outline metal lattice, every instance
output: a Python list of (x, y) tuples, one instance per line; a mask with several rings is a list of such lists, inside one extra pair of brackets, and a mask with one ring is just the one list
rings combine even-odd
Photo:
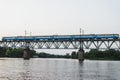
[(120, 49), (120, 39), (100, 39), (96, 40), (78, 40), (74, 41), (76, 40), (71, 41), (67, 40), (68, 41), (1, 41), (0, 44), (1, 47), (5, 47), (20, 48), (26, 48), (24, 47), (29, 46), (29, 48), (36, 49), (79, 49), (81, 47), (84, 49)]

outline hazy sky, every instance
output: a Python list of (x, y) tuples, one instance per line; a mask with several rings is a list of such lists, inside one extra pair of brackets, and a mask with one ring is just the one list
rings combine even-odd
[(17, 36), (24, 35), (24, 31), (26, 30), (28, 34), (32, 33), (32, 35), (46, 35), (65, 34), (79, 34), (79, 29), (82, 28), (86, 34), (89, 33), (91, 34), (96, 33), (119, 33), (120, 35), (120, 0), (0, 0), (0, 37), (3, 36)]
[[(17, 36), (24, 35), (26, 30), (29, 36), (31, 31), (32, 35), (51, 35), (62, 34), (60, 35), (67, 34), (79, 34), (80, 27), (81, 28), (85, 30), (83, 31), (87, 34), (102, 33), (116, 33), (120, 34), (120, 0), (0, 0), (0, 37), (5, 36)], [(58, 53), (58, 51), (58, 50), (48, 50), (49, 53)], [(64, 51), (63, 49), (63, 52), (59, 52), (60, 53), (71, 52), (71, 50)]]

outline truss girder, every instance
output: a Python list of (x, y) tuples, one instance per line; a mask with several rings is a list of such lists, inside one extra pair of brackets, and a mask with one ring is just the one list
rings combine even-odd
[(18, 41), (20, 42), (15, 41), (17, 42), (11, 42), (13, 41), (9, 42), (10, 41), (2, 42), (1, 40), (0, 45), (2, 47), (6, 47), (19, 48), (17, 47), (26, 48), (24, 47), (28, 46), (33, 49), (79, 49), (82, 45), (82, 48), (87, 49), (94, 49), (92, 48), (97, 49), (104, 49), (102, 48), (106, 49), (110, 49), (112, 48), (116, 49), (120, 49), (120, 39), (115, 39), (117, 40), (89, 40), (75, 41), (74, 40), (72, 41), (67, 40), (69, 41), (33, 41), (29, 42), (31, 41), (27, 42)]

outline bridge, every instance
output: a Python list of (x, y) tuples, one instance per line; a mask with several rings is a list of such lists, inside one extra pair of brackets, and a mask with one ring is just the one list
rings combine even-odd
[(29, 48), (34, 49), (80, 49), (78, 48), (87, 49), (120, 49), (120, 39), (118, 34), (87, 34), (85, 35), (58, 35), (42, 36), (21, 36), (7, 37), (3, 37), (1, 42), (0, 40), (0, 46), (3, 47), (22, 48), (26, 48), (24, 47), (29, 46)]
[[(7, 37), (3, 37), (1, 42), (0, 40), (0, 46), (3, 47), (21, 48), (24, 48), (29, 47), (31, 49), (78, 49), (78, 54), (79, 52), (78, 56), (79, 60), (83, 60), (84, 58), (84, 49), (120, 49), (120, 41), (119, 34), (88, 34), (84, 35), (56, 35), (40, 36), (21, 36)], [(27, 55), (27, 50), (25, 52)]]
[(100, 40), (102, 39), (92, 40), (88, 40), (82, 39), (80, 40), (73, 40), (57, 41), (0, 41), (0, 45), (1, 47), (5, 47), (20, 48), (26, 48), (24, 47), (29, 46), (29, 48), (34, 49), (77, 49), (81, 48), (86, 49), (120, 49), (120, 39), (104, 39)]

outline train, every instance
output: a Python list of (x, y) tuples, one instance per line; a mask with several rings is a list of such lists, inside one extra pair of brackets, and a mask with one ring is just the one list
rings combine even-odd
[(20, 36), (6, 37), (2, 37), (2, 41), (52, 41), (59, 40), (57, 41), (62, 40), (74, 40), (87, 39), (87, 40), (94, 39), (118, 39), (119, 38), (119, 34), (86, 34), (82, 35), (55, 35), (41, 36)]

